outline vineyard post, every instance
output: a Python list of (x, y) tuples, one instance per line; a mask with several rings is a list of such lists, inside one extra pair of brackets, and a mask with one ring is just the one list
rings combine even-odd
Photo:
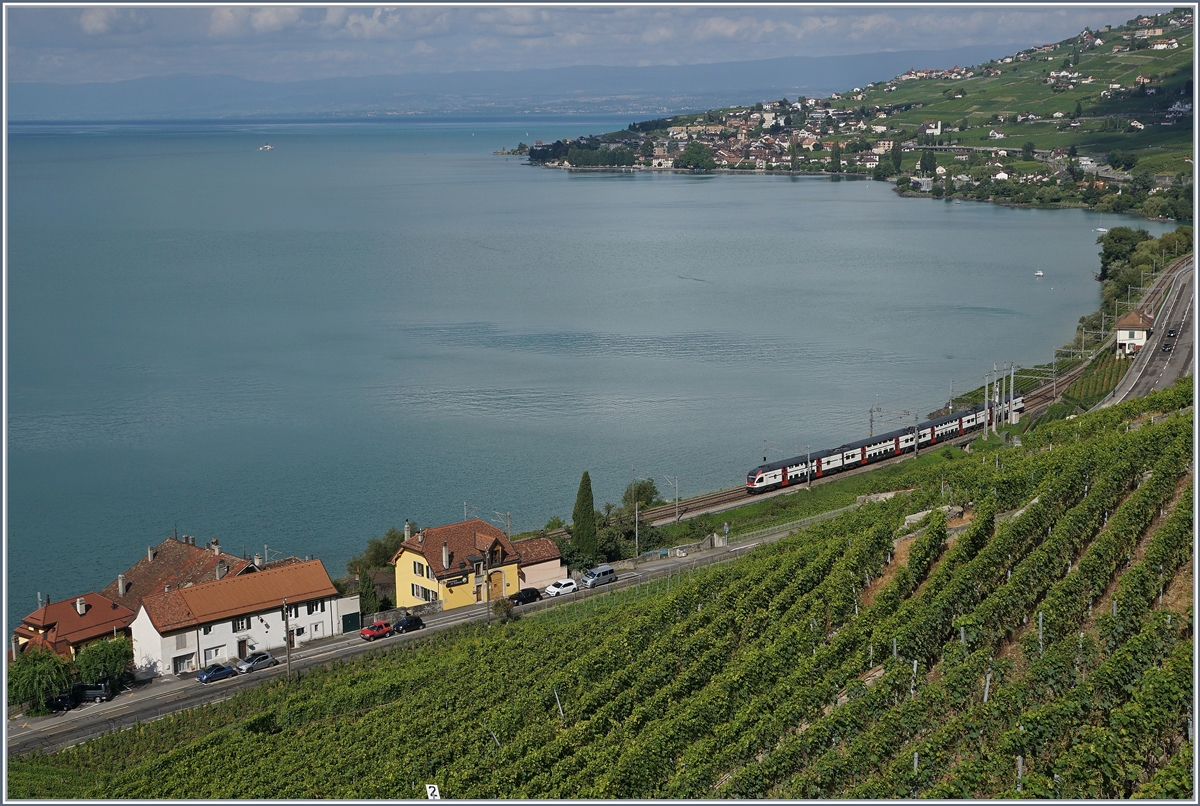
[(965, 648), (966, 646), (965, 625), (960, 625), (960, 641), (961, 645)]
[(560, 716), (560, 721), (565, 724), (565, 717), (559, 696), (557, 690), (553, 689), (558, 709)]
[(896, 660), (898, 658), (897, 645), (897, 640), (894, 636), (893, 641), (893, 645), (892, 649), (893, 653), (893, 660)]
[(1038, 613), (1038, 632), (1039, 652), (1039, 656), (1044, 655), (1043, 624), (1043, 611), (1039, 610)]
[(915, 682), (916, 678), (918, 661), (915, 658), (913, 661), (913, 669), (912, 676), (910, 682), (910, 698), (915, 697)]
[(992, 676), (992, 671), (989, 667), (985, 677), (985, 685), (983, 697), (983, 702), (987, 703), (989, 698), (990, 688), (990, 684)]
[(914, 775), (918, 770), (919, 758), (918, 751), (914, 751), (913, 758), (913, 769)]

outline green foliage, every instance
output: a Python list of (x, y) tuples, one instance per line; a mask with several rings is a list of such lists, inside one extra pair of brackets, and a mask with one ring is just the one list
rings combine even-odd
[(1111, 228), (1109, 232), (1099, 236), (1096, 241), (1102, 248), (1100, 256), (1101, 262), (1100, 280), (1106, 279), (1110, 269), (1116, 261), (1127, 261), (1139, 243), (1148, 240), (1152, 237), (1146, 230), (1139, 228), (1135, 230), (1129, 227), (1122, 226)]
[(8, 703), (20, 704), (30, 713), (41, 712), (47, 699), (69, 688), (71, 684), (71, 674), (67, 662), (55, 653), (39, 646), (29, 646), (8, 666)]
[(364, 570), (359, 573), (359, 585), (360, 613), (364, 615), (369, 615), (380, 611), (381, 605), (375, 586), (369, 573)]
[(634, 482), (627, 486), (622, 495), (622, 507), (631, 511), (634, 505), (635, 497), (640, 508), (660, 505), (664, 503), (653, 479), (647, 478)]
[(678, 168), (685, 168), (710, 170), (716, 167), (716, 162), (709, 147), (697, 141), (693, 141), (686, 146), (682, 153), (674, 158), (674, 166)]
[(577, 553), (584, 559), (585, 564), (595, 557), (597, 552), (597, 533), (593, 494), (588, 471), (583, 471), (573, 511), (571, 542)]
[(120, 636), (115, 638), (98, 641), (84, 647), (77, 655), (75, 661), (80, 679), (87, 683), (98, 683), (104, 681), (117, 681), (133, 659), (132, 641), (127, 637)]
[[(392, 526), (383, 536), (370, 539), (366, 548), (363, 553), (351, 558), (347, 563), (347, 573), (353, 575), (362, 570), (387, 568), (390, 560), (395, 555), (404, 539), (404, 532)], [(412, 523), (410, 527), (414, 535), (419, 530), (416, 524)]]

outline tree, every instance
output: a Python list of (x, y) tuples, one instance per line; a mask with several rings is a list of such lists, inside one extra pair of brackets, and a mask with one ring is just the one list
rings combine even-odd
[[(404, 539), (404, 532), (394, 527), (390, 527), (382, 537), (372, 538), (363, 553), (350, 559), (346, 566), (348, 574), (357, 574), (359, 569), (382, 569), (387, 568), (391, 559), (398, 550)], [(414, 535), (418, 530), (416, 523), (409, 523), (409, 529)]]
[(365, 570), (360, 570), (359, 575), (360, 614), (369, 615), (379, 612), (380, 608), (380, 602), (373, 581), (369, 572)]
[(1022, 148), (1022, 158), (1025, 160), (1033, 160), (1036, 146), (1033, 141), (1026, 141)]
[(898, 139), (893, 142), (890, 154), (894, 170), (898, 173), (901, 169), (902, 159), (902, 150), (900, 140)]
[(584, 470), (578, 490), (572, 518), (571, 542), (579, 554), (588, 558), (594, 557), (596, 553), (596, 523), (592, 488), (589, 473)]
[(646, 138), (641, 143), (638, 150), (639, 155), (644, 156), (652, 156), (654, 152), (654, 141), (650, 138)]
[(639, 508), (645, 508), (663, 503), (654, 481), (650, 479), (642, 479), (627, 486), (622, 497), (622, 505), (632, 513), (635, 497)]
[(8, 702), (22, 704), (30, 714), (43, 712), (47, 699), (69, 688), (72, 682), (67, 661), (50, 650), (39, 646), (29, 646), (8, 666)]
[[(1096, 243), (1102, 245), (1102, 250), (1100, 254), (1101, 264), (1100, 279), (1104, 280), (1108, 278), (1110, 271), (1118, 261), (1125, 262), (1131, 256), (1138, 244), (1151, 238), (1150, 234), (1145, 230), (1140, 228), (1136, 230), (1129, 227), (1114, 227), (1107, 233), (1103, 234), (1097, 238)], [(1116, 201), (1113, 208), (1116, 210)]]
[(841, 147), (838, 141), (834, 139), (830, 152), (830, 159), (828, 171), (835, 173), (841, 172), (842, 168), (841, 163)]
[(681, 155), (677, 156), (674, 161), (675, 167), (711, 170), (716, 167), (716, 162), (710, 149), (701, 142), (696, 141), (688, 144)]
[(919, 170), (926, 175), (932, 175), (935, 171), (937, 166), (935, 156), (931, 150), (925, 150), (922, 154), (919, 165)]
[(1076, 145), (1072, 144), (1068, 150), (1068, 157), (1073, 158), (1078, 157), (1078, 151)]
[(1076, 106), (1074, 111), (1072, 115), (1071, 114), (1072, 119), (1076, 119), (1081, 116), (1083, 112), (1081, 102), (1077, 100)]
[(115, 638), (95, 642), (84, 647), (76, 656), (76, 663), (80, 678), (83, 682), (91, 684), (107, 681), (117, 681), (133, 659), (132, 643), (128, 637), (120, 636)]

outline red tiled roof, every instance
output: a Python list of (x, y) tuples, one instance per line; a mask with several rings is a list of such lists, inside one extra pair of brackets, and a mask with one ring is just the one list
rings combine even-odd
[(518, 553), (521, 566), (526, 566), (542, 562), (561, 559), (561, 553), (555, 541), (548, 537), (538, 537), (519, 541), (513, 544)]
[[(15, 630), (16, 634), (36, 644), (43, 644), (60, 654), (68, 654), (71, 647), (124, 630), (131, 624), (137, 614), (96, 592), (90, 592), (80, 597), (49, 603), (25, 617), (22, 625)], [(81, 616), (76, 607), (77, 598), (84, 598), (85, 612)]]
[(240, 576), (226, 577), (220, 580), (178, 589), (146, 597), (143, 603), (149, 617), (160, 634), (184, 628), (257, 612), (280, 606), (284, 598), (295, 604), (338, 594), (320, 560), (311, 560), (282, 565)]
[(236, 575), (252, 565), (251, 561), (222, 552), (218, 555), (210, 548), (195, 546), (168, 537), (155, 548), (153, 561), (144, 555), (124, 572), (127, 589), (124, 596), (120, 595), (116, 579), (100, 591), (106, 597), (136, 612), (145, 598), (163, 592), (165, 587), (181, 588), (189, 583), (195, 585), (216, 580), (217, 561), (224, 561), (228, 569), (227, 576)]
[(1130, 311), (1118, 320), (1114, 326), (1117, 329), (1150, 329), (1153, 325), (1153, 318), (1142, 311), (1134, 309)]
[[(499, 544), (501, 551), (501, 564), (510, 564), (518, 561), (517, 551), (503, 531), (481, 519), (475, 519), (465, 522), (430, 528), (404, 542), (391, 560), (394, 565), (402, 551), (414, 552), (423, 556), (437, 578), (457, 575), (469, 569), (472, 563), (484, 557), (494, 544)], [(450, 562), (448, 568), (443, 565), (442, 547), (444, 543), (448, 548)]]

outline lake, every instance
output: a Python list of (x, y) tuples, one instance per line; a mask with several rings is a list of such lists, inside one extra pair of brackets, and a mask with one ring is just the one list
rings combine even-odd
[(531, 167), (495, 149), (622, 128), (629, 120), (532, 118), (335, 124), (24, 127), (10, 128), (8, 178), (8, 579), (10, 627), (35, 608), (38, 590), (59, 599), (101, 588), (175, 529), (238, 552), (320, 556), (335, 577), (370, 538), (406, 520), (434, 526), (475, 515), (524, 531), (570, 515), (581, 472), (590, 471), (597, 505), (618, 500), (634, 469), (666, 492), (677, 475), (681, 497), (739, 484), (764, 455), (776, 459), (867, 435), (869, 408), (927, 413), (980, 381), (993, 362), (1042, 363), (1074, 334), (1076, 319), (1098, 307), (1096, 226), (1115, 226), (1116, 216), (898, 198), (886, 183), (817, 177), (580, 173)]

